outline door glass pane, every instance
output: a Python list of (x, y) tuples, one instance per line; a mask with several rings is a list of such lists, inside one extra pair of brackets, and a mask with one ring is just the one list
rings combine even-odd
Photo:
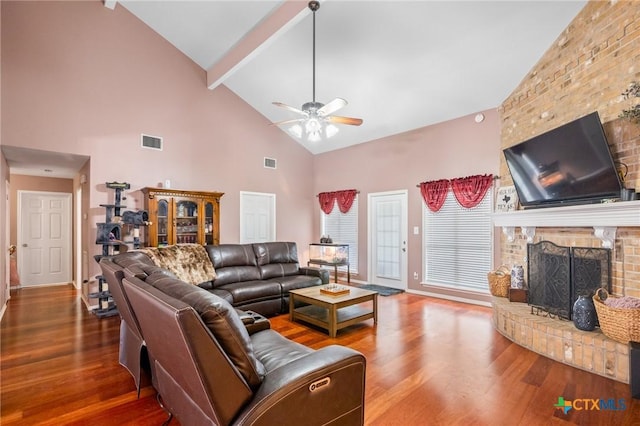
[(158, 238), (158, 246), (169, 245), (168, 236), (168, 200), (158, 200), (158, 214), (157, 218), (158, 222), (157, 226)]
[(176, 243), (198, 243), (197, 232), (198, 232), (197, 203), (193, 201), (180, 200), (176, 204)]
[(377, 257), (376, 263), (377, 271), (377, 276), (392, 279), (400, 279), (401, 250), (400, 208), (400, 203), (395, 201), (389, 202), (383, 201), (378, 203), (378, 207), (376, 210), (376, 221), (377, 227), (376, 231)]
[(207, 202), (204, 207), (205, 213), (205, 220), (204, 224), (205, 230), (205, 244), (214, 244), (213, 235), (213, 205), (211, 202)]

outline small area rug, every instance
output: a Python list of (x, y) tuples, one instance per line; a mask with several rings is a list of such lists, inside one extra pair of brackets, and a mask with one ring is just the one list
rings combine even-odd
[(389, 296), (405, 292), (403, 290), (379, 285), (371, 284), (367, 284), (357, 285), (351, 284), (359, 288), (378, 292), (382, 296)]

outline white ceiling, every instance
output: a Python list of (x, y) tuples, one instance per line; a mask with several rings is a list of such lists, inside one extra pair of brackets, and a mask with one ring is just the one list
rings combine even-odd
[[(341, 125), (339, 134), (328, 140), (315, 143), (301, 142), (311, 153), (320, 153), (414, 129), (500, 106), (587, 2), (583, 1), (402, 1), (325, 0), (316, 14), (316, 100), (324, 104), (337, 97), (345, 98), (350, 104), (336, 114), (362, 118), (364, 122), (360, 127)], [(145, 1), (124, 0), (120, 3), (206, 70), (225, 60), (225, 55), (233, 55), (247, 35), (287, 2), (281, 1)], [(272, 105), (272, 101), (279, 101), (297, 108), (312, 100), (312, 16), (305, 1), (295, 1), (301, 10), (282, 31), (223, 80), (224, 84), (270, 121), (298, 118), (296, 114)]]
[[(583, 7), (587, 1), (473, 1), (325, 0), (316, 14), (316, 101), (326, 103), (337, 97), (345, 98), (350, 104), (335, 114), (361, 118), (365, 121), (360, 127), (340, 125), (340, 132), (331, 139), (313, 143), (298, 141), (314, 154), (342, 148), (498, 107), (527, 74)], [(177, 1), (155, 0), (105, 0), (105, 6), (126, 8), (248, 103), (270, 122), (299, 117), (295, 114), (273, 105), (272, 101), (279, 101), (297, 108), (312, 100), (312, 17), (305, 0), (251, 1), (239, 0)], [(12, 173), (69, 177), (83, 165), (87, 158), (2, 146)], [(42, 172), (47, 167), (54, 172)]]

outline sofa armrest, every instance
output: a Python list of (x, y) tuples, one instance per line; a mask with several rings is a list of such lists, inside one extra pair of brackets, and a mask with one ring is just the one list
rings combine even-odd
[[(364, 402), (366, 359), (361, 353), (344, 346), (331, 345), (303, 356), (268, 373), (249, 404), (235, 420), (236, 424), (276, 424), (280, 425), (327, 424), (338, 418), (342, 419), (342, 424), (364, 424)], [(297, 410), (291, 407), (305, 407)]]
[(310, 267), (301, 267), (299, 268), (300, 274), (311, 276), (315, 276), (320, 278), (323, 284), (328, 284), (330, 281), (330, 274), (328, 270), (322, 268)]
[(249, 334), (250, 335), (263, 330), (270, 329), (270, 322), (267, 318), (260, 314), (253, 311), (246, 311), (236, 308), (235, 310)]

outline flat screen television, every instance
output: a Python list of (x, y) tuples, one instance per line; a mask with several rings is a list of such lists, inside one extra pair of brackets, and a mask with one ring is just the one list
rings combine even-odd
[(594, 112), (574, 121), (503, 150), (522, 208), (546, 207), (570, 204), (583, 204), (599, 202), (605, 199), (619, 199), (622, 186), (617, 169), (612, 157), (598, 113)]

